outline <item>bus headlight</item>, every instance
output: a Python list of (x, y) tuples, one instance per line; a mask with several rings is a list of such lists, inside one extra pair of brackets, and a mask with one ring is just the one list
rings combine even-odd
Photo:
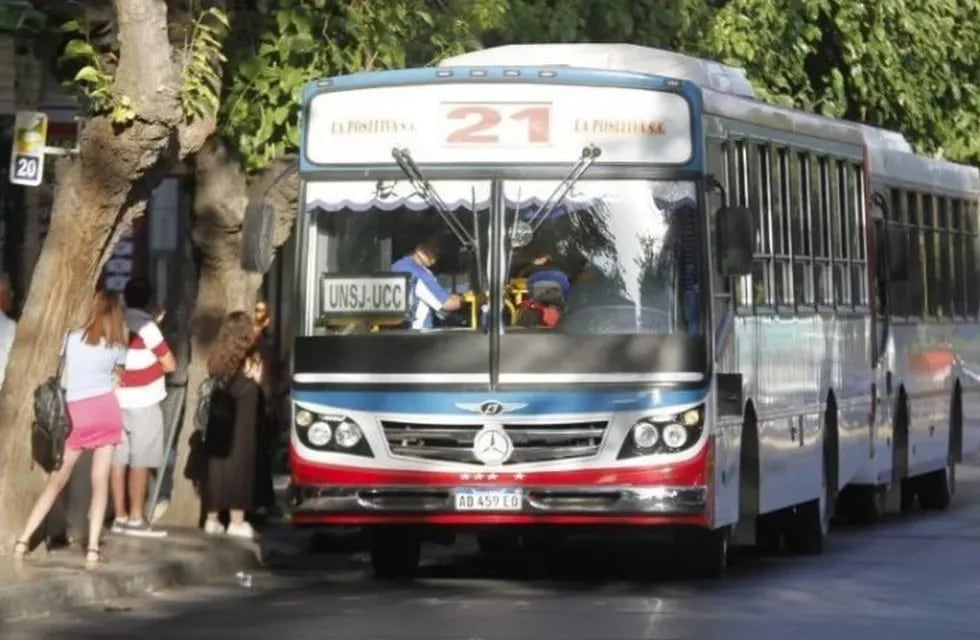
[(632, 431), (632, 437), (634, 445), (638, 448), (643, 449), (648, 449), (654, 447), (659, 440), (660, 436), (656, 426), (648, 422), (642, 421), (633, 426)]
[(307, 430), (306, 436), (310, 443), (317, 447), (324, 447), (330, 442), (333, 432), (330, 426), (326, 422), (318, 421), (311, 424)]
[(310, 426), (314, 421), (314, 416), (311, 412), (301, 409), (296, 412), (295, 417), (295, 421), (298, 426), (306, 428)]
[(665, 426), (662, 433), (664, 444), (671, 449), (678, 449), (684, 446), (688, 439), (688, 432), (686, 428), (680, 424), (676, 423), (672, 423)]
[(354, 419), (342, 414), (322, 414), (306, 409), (297, 408), (294, 415), (294, 424), (293, 431), (299, 443), (306, 447), (320, 451), (333, 452), (366, 457), (374, 457), (373, 452), (365, 437), (363, 429)]
[(356, 446), (361, 440), (363, 436), (362, 432), (358, 425), (350, 420), (343, 420), (337, 425), (334, 436), (336, 444), (342, 448), (346, 449), (350, 449)]
[(620, 449), (618, 459), (623, 459), (660, 454), (673, 454), (689, 448), (699, 441), (703, 433), (705, 420), (704, 407), (700, 405), (677, 413), (661, 412), (641, 417), (632, 425)]

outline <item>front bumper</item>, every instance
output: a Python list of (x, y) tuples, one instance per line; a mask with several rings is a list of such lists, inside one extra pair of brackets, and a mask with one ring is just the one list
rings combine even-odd
[(520, 493), (520, 506), (514, 509), (456, 510), (456, 493), (489, 487), (449, 487), (415, 486), (364, 487), (348, 486), (306, 486), (292, 488), (291, 501), (295, 512), (310, 515), (405, 514), (453, 514), (470, 516), (579, 515), (638, 516), (643, 515), (688, 516), (705, 514), (707, 507), (708, 491), (706, 486), (543, 486), (506, 488)]

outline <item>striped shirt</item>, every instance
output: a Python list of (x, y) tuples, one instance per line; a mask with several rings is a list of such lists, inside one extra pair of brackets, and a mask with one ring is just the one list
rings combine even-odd
[(165, 375), (159, 359), (171, 352), (159, 328), (150, 314), (140, 309), (127, 309), (125, 317), (130, 334), (129, 346), (127, 350), (124, 369), (117, 392), (117, 397), (122, 408), (138, 408), (151, 406), (164, 400), (166, 396)]

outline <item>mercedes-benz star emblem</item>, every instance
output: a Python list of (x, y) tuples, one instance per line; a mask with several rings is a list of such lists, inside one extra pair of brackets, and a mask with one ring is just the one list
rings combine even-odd
[(457, 403), (456, 406), (461, 409), (475, 413), (477, 412), (486, 416), (495, 416), (520, 410), (527, 406), (527, 403), (522, 403), (516, 402), (510, 403), (493, 400), (476, 403)]
[(475, 457), (486, 465), (499, 465), (505, 463), (513, 453), (513, 444), (510, 438), (500, 425), (488, 424), (475, 436), (473, 447)]

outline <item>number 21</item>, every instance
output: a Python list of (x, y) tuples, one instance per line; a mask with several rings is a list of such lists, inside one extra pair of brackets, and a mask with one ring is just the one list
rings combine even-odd
[[(451, 144), (492, 144), (499, 141), (499, 135), (491, 132), (503, 121), (503, 117), (498, 109), (490, 106), (459, 106), (447, 114), (448, 119), (465, 120), (475, 115), (477, 120), (458, 129), (449, 134), (446, 141)], [(527, 120), (527, 141), (531, 143), (547, 143), (550, 138), (550, 110), (547, 106), (526, 107), (510, 115), (509, 119), (515, 121)]]

